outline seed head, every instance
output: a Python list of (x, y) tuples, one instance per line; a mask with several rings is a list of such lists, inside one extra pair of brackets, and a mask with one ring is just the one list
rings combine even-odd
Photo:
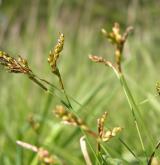
[(102, 138), (104, 133), (104, 126), (106, 118), (108, 114), (106, 111), (97, 121), (98, 127), (98, 133), (100, 138)]
[(84, 121), (80, 118), (79, 118), (72, 113), (66, 110), (63, 106), (59, 105), (60, 106), (56, 106), (56, 107), (53, 112), (54, 112), (56, 116), (62, 119), (63, 123), (72, 125), (77, 126), (78, 126), (84, 130), (86, 131), (89, 130), (88, 126), (86, 125)]
[(46, 164), (55, 164), (56, 160), (51, 156), (47, 150), (41, 147), (40, 148), (31, 144), (25, 142), (19, 141), (15, 142), (20, 146), (24, 148), (32, 151), (36, 153), (37, 153), (39, 160)]
[(98, 120), (98, 134), (100, 139), (104, 142), (108, 141), (112, 138), (116, 136), (118, 133), (122, 131), (122, 128), (120, 127), (114, 127), (113, 129), (106, 131), (105, 130), (104, 123), (105, 125), (105, 120), (108, 114), (106, 111)]
[(89, 59), (94, 62), (99, 63), (101, 63), (109, 67), (110, 67), (115, 70), (115, 66), (109, 61), (105, 59), (102, 57), (94, 55), (89, 55)]
[(64, 35), (65, 34), (61, 33), (60, 32), (58, 41), (55, 47), (50, 51), (48, 59), (48, 62), (50, 65), (53, 73), (57, 71), (57, 61), (59, 57), (60, 53), (63, 49), (64, 41)]
[(118, 23), (115, 23), (113, 27), (111, 32), (108, 32), (104, 29), (101, 30), (102, 33), (109, 41), (110, 42), (114, 45), (115, 45), (115, 62), (117, 71), (121, 73), (121, 66), (122, 54), (125, 42), (127, 38), (129, 33), (133, 30), (133, 27), (130, 27), (126, 28), (125, 32), (122, 35), (120, 32), (120, 27)]
[(118, 133), (122, 131), (122, 128), (120, 127), (114, 127), (113, 129), (105, 132), (102, 137), (102, 141), (104, 141), (104, 142), (108, 141), (112, 138), (116, 136)]
[(8, 54), (6, 52), (0, 51), (0, 64), (4, 66), (5, 66), (5, 67), (9, 72), (14, 73), (19, 73), (28, 74), (32, 73), (32, 72), (28, 65), (27, 61), (20, 56), (19, 55), (18, 59), (16, 59), (13, 57), (12, 57)]

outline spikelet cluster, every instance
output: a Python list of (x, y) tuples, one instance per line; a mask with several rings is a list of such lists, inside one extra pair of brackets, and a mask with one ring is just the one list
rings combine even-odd
[(48, 151), (43, 148), (38, 148), (38, 152), (37, 152), (39, 160), (47, 164), (53, 164), (55, 161), (51, 155), (50, 155)]
[(31, 80), (39, 86), (44, 90), (46, 91), (48, 90), (47, 87), (46, 87), (39, 81), (43, 81), (44, 83), (43, 79), (41, 79), (33, 73), (29, 66), (28, 67), (28, 63), (27, 60), (23, 58), (20, 55), (17, 60), (16, 58), (15, 60), (15, 58), (10, 56), (10, 55), (3, 51), (0, 51), (0, 64), (6, 68), (10, 73), (21, 73), (27, 75), (30, 80)]
[(53, 73), (57, 71), (57, 61), (59, 57), (60, 53), (63, 49), (64, 41), (64, 35), (65, 34), (61, 33), (60, 32), (58, 41), (55, 47), (50, 51), (48, 59), (48, 62), (50, 65)]
[(114, 65), (109, 61), (108, 61), (102, 57), (94, 55), (89, 55), (89, 59), (94, 62), (99, 63), (101, 63), (105, 65), (114, 69)]
[(17, 144), (22, 147), (26, 149), (30, 150), (36, 153), (37, 153), (38, 157), (39, 160), (44, 163), (49, 165), (51, 164), (55, 164), (56, 162), (56, 161), (50, 154), (47, 150), (41, 147), (38, 147), (25, 142), (19, 141), (17, 141)]
[(115, 127), (111, 130), (107, 131), (102, 134), (102, 141), (106, 142), (110, 140), (111, 138), (115, 137), (118, 133), (122, 131), (122, 128), (120, 127)]
[(61, 118), (63, 122), (63, 123), (72, 125), (77, 126), (78, 126), (84, 130), (87, 131), (89, 130), (88, 126), (86, 125), (84, 121), (76, 116), (72, 113), (66, 110), (63, 106), (59, 105), (58, 105), (53, 111), (57, 117)]
[(10, 56), (10, 55), (3, 51), (0, 51), (0, 64), (4, 66), (5, 66), (6, 69), (10, 72), (15, 73), (19, 73), (28, 74), (32, 73), (32, 72), (28, 65), (27, 61), (20, 56), (19, 55), (18, 59), (16, 59)]
[(121, 66), (122, 54), (125, 42), (128, 36), (129, 32), (133, 30), (133, 28), (132, 27), (128, 27), (124, 33), (122, 35), (120, 32), (120, 27), (118, 23), (115, 23), (113, 27), (111, 32), (108, 32), (104, 29), (101, 30), (103, 35), (114, 45), (115, 45), (115, 58), (116, 68), (118, 72), (121, 72)]
[(113, 44), (116, 44), (122, 42), (122, 37), (120, 33), (120, 28), (118, 23), (115, 23), (112, 29), (112, 32), (109, 32), (109, 33), (104, 29), (101, 30), (102, 34)]
[(122, 128), (120, 127), (114, 127), (113, 129), (106, 131), (105, 130), (104, 126), (106, 118), (108, 114), (106, 111), (98, 120), (98, 133), (100, 140), (104, 141), (102, 142), (106, 142), (108, 141), (114, 137), (120, 132), (122, 131)]

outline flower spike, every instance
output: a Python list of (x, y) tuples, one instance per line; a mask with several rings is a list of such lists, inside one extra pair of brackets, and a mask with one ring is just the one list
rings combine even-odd
[(48, 59), (48, 62), (50, 65), (53, 73), (56, 73), (58, 68), (57, 67), (57, 61), (59, 57), (60, 53), (63, 49), (64, 43), (64, 35), (65, 34), (61, 33), (60, 32), (58, 41), (55, 47), (50, 51)]

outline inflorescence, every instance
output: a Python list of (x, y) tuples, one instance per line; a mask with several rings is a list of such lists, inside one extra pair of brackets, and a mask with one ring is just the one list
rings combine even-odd
[(103, 35), (108, 39), (108, 41), (112, 43), (115, 47), (115, 64), (109, 61), (104, 59), (105, 58), (90, 55), (89, 57), (92, 61), (102, 63), (110, 67), (116, 71), (118, 71), (120, 74), (122, 71), (121, 66), (122, 54), (125, 42), (128, 36), (128, 35), (133, 29), (132, 27), (128, 27), (122, 35), (120, 32), (120, 27), (118, 23), (115, 23), (113, 27), (111, 32), (108, 32), (104, 29), (101, 30)]

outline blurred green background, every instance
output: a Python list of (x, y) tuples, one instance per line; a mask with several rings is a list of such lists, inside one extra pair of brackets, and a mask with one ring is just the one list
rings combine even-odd
[[(119, 22), (123, 32), (128, 25), (134, 26), (134, 31), (129, 37), (124, 50), (123, 70), (134, 97), (141, 110), (145, 124), (149, 131), (152, 142), (150, 142), (150, 138), (146, 137), (142, 129), (142, 135), (148, 155), (152, 152), (155, 145), (160, 137), (159, 129), (160, 125), (159, 114), (160, 116), (160, 103), (159, 99), (156, 95), (155, 85), (159, 78), (159, 74), (160, 66), (159, 62), (160, 46), (160, 37), (159, 33), (160, 21), (160, 1), (154, 0), (125, 0), (121, 1), (115, 0), (42, 0), (0, 0), (0, 49), (7, 52), (12, 56), (20, 55), (26, 58), (34, 72), (43, 78), (50, 81), (57, 86), (59, 86), (57, 78), (51, 72), (47, 60), (48, 54), (51, 48), (56, 44), (58, 36), (58, 32), (63, 32), (65, 36), (65, 40), (64, 49), (62, 53), (58, 64), (64, 81), (67, 93), (79, 102), (81, 106), (72, 103), (77, 113), (96, 131), (97, 118), (105, 111), (109, 111), (109, 117), (106, 124), (108, 128), (119, 125), (124, 127), (124, 132), (120, 135), (123, 139), (135, 152), (139, 157), (143, 154), (137, 136), (132, 116), (129, 110), (129, 106), (119, 82), (114, 74), (109, 68), (90, 62), (88, 58), (89, 53), (102, 56), (108, 59), (113, 60), (114, 49), (100, 33), (100, 29), (103, 28), (110, 30), (114, 22)], [(34, 164), (34, 156), (32, 152), (21, 148), (16, 145), (16, 140), (21, 140), (36, 145), (38, 140), (40, 146), (46, 147), (49, 151), (58, 155), (66, 164), (75, 165), (85, 164), (79, 145), (79, 139), (82, 135), (80, 130), (61, 124), (60, 120), (56, 119), (52, 113), (53, 108), (57, 105), (61, 104), (59, 98), (55, 96), (65, 97), (61, 93), (57, 93), (54, 97), (47, 94), (21, 74), (13, 74), (7, 73), (0, 65), (0, 164), (9, 165)], [(117, 158), (117, 162), (129, 164), (136, 164), (134, 158), (116, 138), (114, 140), (104, 145), (113, 158)], [(44, 120), (43, 128), (39, 134), (37, 135), (30, 125), (28, 121), (29, 116), (33, 116), (37, 122)], [(89, 140), (95, 150), (96, 145), (93, 139)], [(89, 148), (92, 160), (95, 161), (93, 154)], [(145, 103), (139, 104), (146, 99)]]

